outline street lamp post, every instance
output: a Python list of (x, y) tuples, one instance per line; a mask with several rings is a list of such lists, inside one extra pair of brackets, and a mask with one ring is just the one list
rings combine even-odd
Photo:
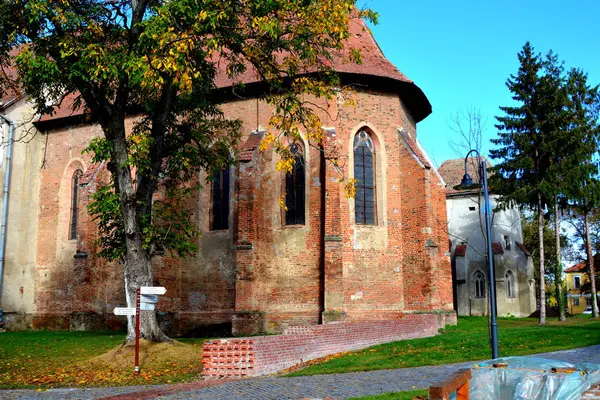
[[(489, 282), (491, 323), (490, 333), (491, 337), (492, 359), (498, 358), (498, 336), (496, 316), (496, 296), (495, 273), (493, 259), (490, 214), (490, 203), (488, 191), (487, 176), (486, 161), (482, 159), (478, 151), (473, 149), (468, 152), (465, 158), (465, 174), (459, 186), (455, 187), (457, 189), (464, 189), (478, 187), (483, 183), (484, 209), (486, 234), (487, 256)], [(470, 153), (476, 153), (478, 166), (479, 184), (474, 184), (473, 180), (467, 170), (467, 164)]]

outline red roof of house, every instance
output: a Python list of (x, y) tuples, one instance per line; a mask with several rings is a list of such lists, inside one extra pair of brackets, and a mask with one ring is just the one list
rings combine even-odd
[(406, 145), (409, 149), (415, 156), (426, 168), (431, 168), (431, 165), (428, 160), (424, 155), (411, 134), (401, 130), (400, 134)]
[(504, 254), (504, 250), (500, 242), (492, 242), (492, 248), (493, 254), (497, 255), (498, 254)]
[[(587, 260), (584, 260), (564, 270), (565, 273), (576, 272), (586, 272), (587, 270)], [(594, 255), (594, 265), (595, 269), (599, 267), (600, 265), (600, 253), (598, 253)]]
[[(466, 254), (467, 249), (467, 245), (465, 244), (463, 245), (457, 245), (455, 249), (455, 256), (465, 256)], [(504, 250), (499, 242), (493, 242), (492, 245), (492, 250), (494, 254), (504, 254)]]
[[(390, 62), (384, 55), (366, 24), (362, 19), (355, 18), (350, 21), (349, 28), (351, 34), (344, 49), (334, 54), (332, 62), (334, 70), (339, 73), (370, 76), (390, 79), (410, 86), (407, 90), (408, 96), (416, 97), (420, 108), (419, 114), (416, 118), (418, 122), (427, 116), (431, 111), (431, 106), (422, 91)], [(217, 64), (217, 73), (215, 79), (216, 88), (225, 88), (240, 84), (259, 83), (261, 79), (254, 69), (248, 68), (233, 79), (225, 72), (226, 64), (225, 59), (221, 64), (217, 55), (213, 61)], [(43, 115), (39, 121), (46, 121), (84, 114), (85, 110), (82, 106), (73, 111), (73, 104), (78, 94), (68, 94), (55, 109), (52, 115)], [(350, 49), (361, 49), (362, 63), (358, 64), (351, 61)]]
[(466, 254), (467, 249), (467, 245), (457, 245), (455, 249), (455, 256), (465, 256)]
[[(7, 87), (1, 95), (0, 100), (0, 109), (4, 108), (20, 98), (22, 95), (21, 89), (17, 79), (17, 74), (16, 70), (12, 64), (7, 66), (2, 66), (0, 69), (1, 79), (7, 81)], [(20, 51), (20, 47), (12, 49), (9, 53), (10, 57), (15, 57), (18, 53)]]
[[(438, 171), (446, 183), (446, 193), (451, 194), (458, 193), (465, 194), (478, 193), (477, 189), (460, 190), (454, 189), (454, 187), (460, 185), (461, 182), (465, 173), (464, 158), (459, 158), (457, 159), (447, 160), (439, 167)], [(470, 157), (467, 162), (468, 172), (473, 179), (474, 183), (478, 181), (478, 175), (477, 158), (475, 157)], [(488, 168), (492, 165), (486, 160), (486, 164)]]
[(251, 133), (245, 142), (240, 148), (239, 161), (251, 161), (253, 157), (254, 152), (259, 146), (263, 136), (262, 132), (256, 131)]
[(517, 242), (516, 241), (517, 246), (521, 249), (526, 256), (531, 256), (530, 252), (528, 250), (524, 245), (523, 243)]

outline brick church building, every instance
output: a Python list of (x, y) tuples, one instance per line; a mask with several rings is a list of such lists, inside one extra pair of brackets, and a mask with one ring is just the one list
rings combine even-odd
[[(344, 175), (358, 179), (357, 197), (349, 199), (337, 179), (340, 175), (327, 155), (304, 142), (293, 145), (299, 161), (289, 176), (275, 169), (278, 157), (272, 150), (260, 151), (258, 147), (273, 110), (259, 98), (263, 86), (249, 70), (239, 78), (246, 85), (242, 96), (232, 90), (233, 82), (221, 76), (217, 83), (223, 95), (222, 109), (227, 117), (241, 119), (243, 136), (231, 167), (208, 185), (203, 173), (198, 178), (204, 185), (188, 203), (200, 234), (198, 255), (183, 259), (163, 255), (154, 257), (155, 284), (168, 288), (156, 307), (163, 325), (169, 332), (186, 332), (210, 325), (230, 327), (234, 334), (279, 332), (291, 325), (352, 321), (397, 319), (412, 313), (432, 313), (453, 318), (452, 278), (448, 248), (445, 184), (417, 140), (416, 124), (431, 114), (431, 105), (421, 89), (387, 61), (365, 24), (356, 20), (352, 25), (351, 46), (362, 48), (363, 64), (352, 64), (341, 55), (334, 65), (344, 84), (352, 84), (356, 90), (356, 107), (342, 107), (343, 99), (336, 101), (317, 100), (326, 135), (326, 146), (339, 154)], [(20, 127), (39, 131), (30, 142), (15, 143), (8, 227), (8, 243), (1, 303), (9, 329), (36, 327), (75, 328), (120, 327), (126, 320), (111, 314), (114, 307), (125, 305), (122, 266), (97, 257), (95, 223), (87, 214), (86, 206), (97, 187), (110, 178), (104, 165), (93, 165), (88, 155), (81, 154), (91, 139), (102, 135), (101, 129), (78, 110), (73, 111), (67, 98), (53, 115), (47, 115)], [(2, 110), (15, 121), (25, 121), (32, 111), (24, 96), (15, 93)], [(279, 206), (278, 197), (286, 192), (287, 211)]]

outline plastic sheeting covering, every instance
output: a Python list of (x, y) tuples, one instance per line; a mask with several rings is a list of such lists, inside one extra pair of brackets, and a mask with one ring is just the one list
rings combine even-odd
[[(475, 400), (523, 400), (527, 399), (546, 400), (577, 400), (593, 385), (600, 383), (600, 365), (588, 363), (573, 364), (541, 358), (529, 357), (507, 357), (497, 359), (484, 363), (475, 364), (472, 368), (472, 377), (470, 383), (470, 397)], [(575, 369), (575, 371), (557, 372), (552, 371), (556, 369)], [(495, 368), (493, 364), (505, 364), (507, 366)]]

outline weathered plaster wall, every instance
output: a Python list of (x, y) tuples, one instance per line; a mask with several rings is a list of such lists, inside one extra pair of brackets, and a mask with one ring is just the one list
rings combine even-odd
[[(4, 114), (15, 122), (15, 128), (14, 137), (17, 141), (13, 143), (12, 165), (7, 226), (7, 237), (4, 270), (4, 282), (0, 306), (4, 310), (6, 318), (21, 324), (26, 321), (26, 314), (31, 314), (34, 310), (34, 293), (36, 289), (34, 282), (36, 254), (36, 239), (38, 230), (37, 218), (39, 206), (39, 192), (40, 188), (39, 171), (41, 166), (44, 143), (44, 136), (40, 134), (32, 127), (31, 123), (33, 112), (29, 104), (25, 100), (21, 100), (6, 109)], [(0, 152), (0, 187), (4, 188), (5, 177), (8, 134), (8, 125), (4, 125), (3, 129), (2, 144)], [(0, 200), (0, 214), (3, 204)]]

